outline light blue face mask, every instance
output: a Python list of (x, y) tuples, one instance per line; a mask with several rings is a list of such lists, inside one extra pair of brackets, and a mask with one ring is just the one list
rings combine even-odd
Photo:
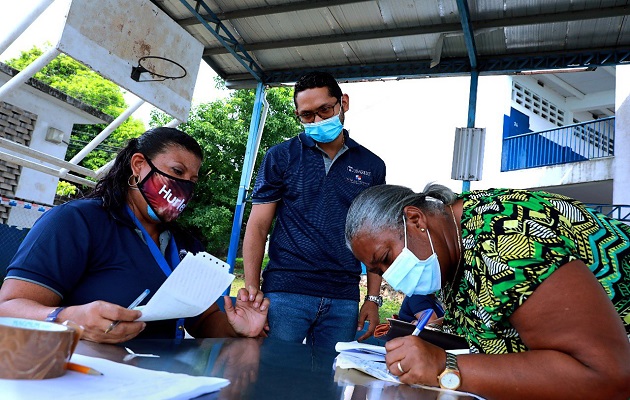
[(403, 217), (404, 232), (405, 238), (405, 247), (382, 276), (395, 290), (400, 291), (409, 296), (419, 294), (426, 295), (434, 293), (441, 288), (441, 270), (437, 255), (434, 250), (430, 234), (427, 228), (427, 233), (433, 254), (425, 260), (420, 260), (407, 248), (407, 235), (405, 218)]
[(318, 143), (329, 143), (336, 139), (342, 131), (343, 125), (340, 120), (341, 108), (339, 114), (327, 119), (318, 122), (310, 123), (303, 123), (305, 133)]

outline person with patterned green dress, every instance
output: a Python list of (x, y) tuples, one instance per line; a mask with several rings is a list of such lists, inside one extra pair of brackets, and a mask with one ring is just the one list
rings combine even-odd
[(630, 248), (630, 226), (599, 213), (570, 198), (552, 193), (514, 189), (493, 189), (465, 192), (458, 196), (442, 185), (428, 185), (421, 194), (401, 186), (383, 185), (365, 191), (353, 201), (346, 222), (346, 241), (356, 256), (372, 272), (380, 273), (392, 286), (408, 295), (438, 293), (445, 306), (444, 331), (462, 336), (469, 343), (471, 355), (447, 356), (443, 350), (417, 337), (399, 338), (388, 342), (386, 359), (389, 370), (404, 383), (430, 385), (473, 392), (488, 398), (630, 398), (630, 392)]

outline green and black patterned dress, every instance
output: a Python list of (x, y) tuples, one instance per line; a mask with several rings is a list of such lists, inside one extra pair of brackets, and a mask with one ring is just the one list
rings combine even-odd
[(446, 307), (444, 326), (446, 331), (466, 337), (472, 352), (494, 354), (526, 351), (526, 347), (508, 320), (512, 314), (536, 289), (548, 277), (557, 269), (575, 259), (580, 259), (591, 269), (606, 291), (618, 312), (628, 332), (630, 332), (630, 226), (599, 213), (570, 198), (552, 193), (507, 189), (490, 189), (463, 193), (459, 197), (464, 201), (461, 224), (464, 252), (464, 261), (455, 279), (455, 290), (449, 290), (448, 283), (441, 295)]

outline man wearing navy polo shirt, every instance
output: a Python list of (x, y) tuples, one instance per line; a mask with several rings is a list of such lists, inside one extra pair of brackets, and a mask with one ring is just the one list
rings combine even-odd
[(276, 219), (269, 243), (269, 261), (262, 275), (262, 290), (270, 300), (268, 319), (270, 329), (269, 336), (277, 339), (301, 343), (304, 339), (315, 346), (333, 348), (337, 342), (354, 340), (356, 332), (369, 320), (369, 329), (359, 340), (369, 337), (379, 322), (378, 309), (382, 301), (380, 294), (381, 276), (367, 272), (368, 295), (359, 312), (359, 284), (361, 272), (360, 263), (345, 245), (344, 231), (347, 212), (352, 201), (359, 193), (368, 187), (385, 183), (386, 167), (380, 158), (350, 138), (348, 132), (343, 129), (344, 115), (349, 109), (349, 96), (342, 92), (335, 79), (329, 73), (311, 72), (301, 77), (295, 85), (294, 98), (297, 115), (305, 130), (297, 136), (269, 149), (259, 170), (252, 196), (253, 205), (247, 225), (243, 246), (243, 252), (246, 287), (260, 288), (261, 268), (268, 232)]

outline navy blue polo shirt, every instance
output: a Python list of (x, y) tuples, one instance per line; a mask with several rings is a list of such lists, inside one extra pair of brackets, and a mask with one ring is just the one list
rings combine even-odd
[(334, 160), (327, 174), (322, 152), (311, 138), (304, 133), (269, 149), (258, 172), (252, 198), (254, 204), (277, 202), (275, 222), (269, 245), (269, 261), (263, 273), (263, 292), (285, 292), (342, 299), (358, 300), (361, 265), (345, 244), (345, 221), (350, 204), (357, 195), (368, 187), (385, 183), (386, 168), (384, 162), (376, 155), (350, 138), (344, 129), (346, 150)]
[[(50, 289), (62, 297), (61, 306), (83, 305), (101, 299), (127, 308), (147, 287), (152, 293), (141, 304), (146, 303), (167, 278), (160, 268), (147, 246), (135, 230), (135, 225), (124, 210), (110, 212), (103, 207), (101, 199), (83, 199), (69, 202), (55, 207), (43, 214), (26, 236), (7, 269), (7, 279), (15, 278), (35, 283)], [(139, 337), (175, 337), (175, 320), (149, 322)], [(201, 244), (193, 240), (184, 243), (175, 236), (178, 247), (194, 253), (202, 250)]]

